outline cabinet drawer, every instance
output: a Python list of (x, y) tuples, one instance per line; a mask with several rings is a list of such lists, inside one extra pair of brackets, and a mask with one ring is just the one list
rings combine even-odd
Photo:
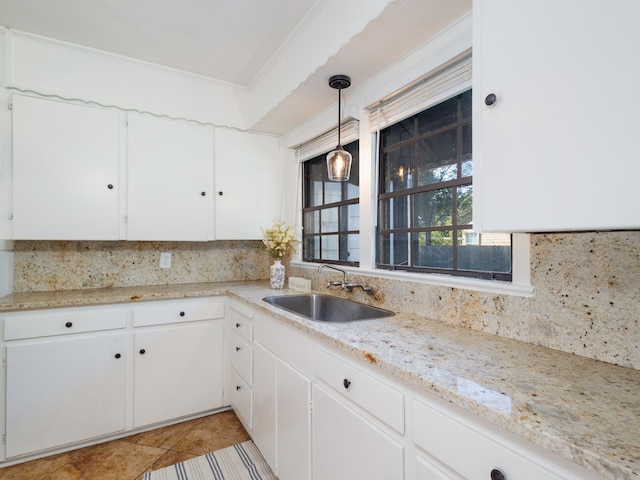
[(249, 430), (252, 428), (253, 395), (250, 387), (246, 384), (235, 370), (231, 369), (230, 377), (231, 381), (231, 405), (238, 416)]
[(241, 336), (249, 342), (253, 342), (253, 310), (248, 307), (237, 302), (233, 302), (230, 306), (229, 311), (229, 315), (231, 330)]
[(563, 474), (560, 464), (549, 464), (549, 468), (534, 462), (533, 452), (517, 453), (517, 444), (505, 443), (504, 438), (499, 444), (496, 432), (482, 432), (463, 418), (451, 415), (415, 399), (414, 406), (415, 444), (464, 478), (490, 478), (492, 469), (500, 469), (508, 479), (529, 480), (549, 479), (554, 480), (573, 478), (593, 478), (589, 476), (576, 476)]
[(156, 302), (145, 305), (139, 305), (134, 308), (134, 326), (138, 327), (143, 326), (168, 324), (172, 323), (216, 319), (224, 318), (224, 302), (220, 300), (182, 300), (180, 301), (168, 301)]
[(231, 351), (231, 365), (235, 370), (250, 387), (252, 384), (252, 371), (253, 351), (252, 346), (239, 336), (235, 334), (232, 334), (230, 347)]
[(10, 314), (4, 317), (4, 340), (11, 340), (78, 333), (125, 328), (127, 309), (98, 309), (78, 307), (66, 309), (23, 312)]
[(398, 432), (404, 434), (404, 397), (403, 393), (377, 379), (354, 366), (318, 348), (315, 352), (314, 364), (316, 376), (344, 396)]

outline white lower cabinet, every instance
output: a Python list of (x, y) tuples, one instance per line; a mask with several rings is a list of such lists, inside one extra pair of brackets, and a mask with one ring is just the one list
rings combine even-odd
[(122, 435), (141, 426), (167, 422), (217, 409), (223, 406), (224, 332), (225, 298), (147, 302), (132, 306), (121, 305), (65, 308), (0, 314), (0, 322), (4, 323), (3, 351), (6, 356), (6, 381), (5, 386), (6, 414), (4, 459), (11, 459), (56, 451), (83, 442), (98, 442), (103, 437)]
[(86, 335), (70, 335), (50, 339), (8, 345), (6, 350), (7, 360), (6, 409), (6, 457), (10, 458), (121, 431), (125, 429), (125, 403), (126, 333), (122, 332)]
[(314, 385), (313, 396), (313, 480), (322, 480), (353, 479), (360, 478), (370, 480), (396, 480), (404, 478), (404, 449), (402, 444), (385, 432), (373, 421), (354, 409), (350, 404), (321, 385)]
[(480, 419), (461, 409), (434, 398), (422, 396), (413, 399), (413, 439), (419, 451), (417, 458), (417, 480), (429, 480), (447, 478), (459, 480), (470, 479), (538, 480), (596, 480), (602, 477), (564, 459)]
[(223, 331), (223, 320), (211, 320), (194, 324), (180, 324), (158, 327), (146, 327), (135, 332), (134, 385), (134, 428), (222, 407)]
[(253, 384), (254, 410), (252, 437), (265, 458), (280, 480), (302, 480), (310, 478), (311, 406), (311, 381), (307, 373), (312, 342), (302, 333), (266, 316), (258, 315), (254, 322), (255, 341), (254, 346), (254, 380)]

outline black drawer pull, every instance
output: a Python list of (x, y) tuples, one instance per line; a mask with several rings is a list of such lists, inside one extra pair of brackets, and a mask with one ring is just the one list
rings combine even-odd
[(179, 314), (180, 317), (184, 317), (185, 316), (185, 312), (183, 311), (182, 310)]
[(66, 322), (65, 327), (67, 328), (71, 328), (73, 326), (72, 322)]
[(240, 351), (241, 348), (238, 346), (235, 347), (236, 352)]
[(485, 103), (487, 106), (491, 106), (494, 105), (497, 100), (497, 98), (495, 94), (493, 93), (489, 93), (485, 98)]
[(115, 358), (117, 359), (121, 358), (121, 354), (120, 353), (116, 353), (118, 354), (115, 354)]
[(144, 355), (146, 352), (146, 350), (144, 349), (142, 349), (138, 352), (142, 355)]
[(239, 323), (237, 323), (235, 324), (236, 328), (239, 328), (241, 324)]
[(241, 388), (239, 385), (236, 385), (236, 389), (238, 392)]
[(343, 378), (343, 385), (345, 389), (348, 389), (350, 387), (351, 383), (346, 377), (344, 380)]

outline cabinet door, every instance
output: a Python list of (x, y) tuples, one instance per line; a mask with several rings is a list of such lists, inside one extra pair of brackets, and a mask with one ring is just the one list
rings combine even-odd
[(13, 121), (13, 239), (54, 240), (115, 240), (119, 239), (118, 113), (114, 111), (18, 95), (14, 95), (12, 101)]
[(276, 429), (277, 461), (277, 475), (279, 480), (302, 480), (310, 478), (311, 434), (311, 381), (291, 366), (279, 360), (277, 364), (276, 385), (277, 395), (276, 399), (277, 423)]
[(223, 364), (223, 319), (195, 324), (182, 324), (160, 327), (147, 327), (138, 329), (135, 333), (135, 347), (134, 426), (138, 427), (222, 407)]
[[(604, 9), (599, 2), (584, 2), (580, 0), (521, 2), (506, 0), (476, 0), (473, 5), (474, 27), (474, 226), (479, 230), (512, 232), (640, 228), (640, 191), (638, 184), (640, 173), (636, 142), (640, 124), (640, 96), (632, 94), (640, 83), (640, 57), (637, 51), (640, 35), (636, 19), (640, 17), (640, 1), (621, 0)], [(485, 105), (485, 98), (493, 92), (497, 99), (492, 106)]]
[(126, 333), (112, 333), (95, 336), (72, 336), (44, 341), (11, 344), (7, 346), (6, 434), (6, 457), (11, 457), (125, 430), (125, 373)]
[(404, 447), (367, 419), (320, 385), (314, 385), (313, 396), (313, 438), (312, 442), (313, 458), (313, 480), (355, 479), (360, 478), (370, 480), (395, 480), (404, 478)]
[(266, 227), (279, 217), (282, 193), (280, 183), (280, 151), (278, 138), (270, 136), (217, 128), (215, 132), (215, 239), (262, 239), (261, 226)]
[(211, 193), (213, 171), (212, 128), (180, 121), (141, 115), (130, 115), (128, 122), (128, 187), (127, 240), (205, 241), (210, 239), (212, 201)]
[(274, 472), (276, 471), (276, 383), (277, 359), (274, 355), (259, 344), (255, 343), (253, 348), (254, 360), (254, 382), (253, 386), (254, 404), (252, 438)]

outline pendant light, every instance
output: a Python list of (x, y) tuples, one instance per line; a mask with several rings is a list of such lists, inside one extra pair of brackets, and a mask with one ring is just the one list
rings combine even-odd
[(343, 148), (340, 141), (341, 121), (341, 90), (350, 86), (351, 80), (349, 76), (343, 75), (334, 75), (329, 80), (329, 85), (331, 88), (338, 89), (338, 144), (335, 150), (327, 154), (326, 158), (327, 164), (328, 176), (330, 181), (346, 181), (349, 179), (352, 161), (352, 155)]

